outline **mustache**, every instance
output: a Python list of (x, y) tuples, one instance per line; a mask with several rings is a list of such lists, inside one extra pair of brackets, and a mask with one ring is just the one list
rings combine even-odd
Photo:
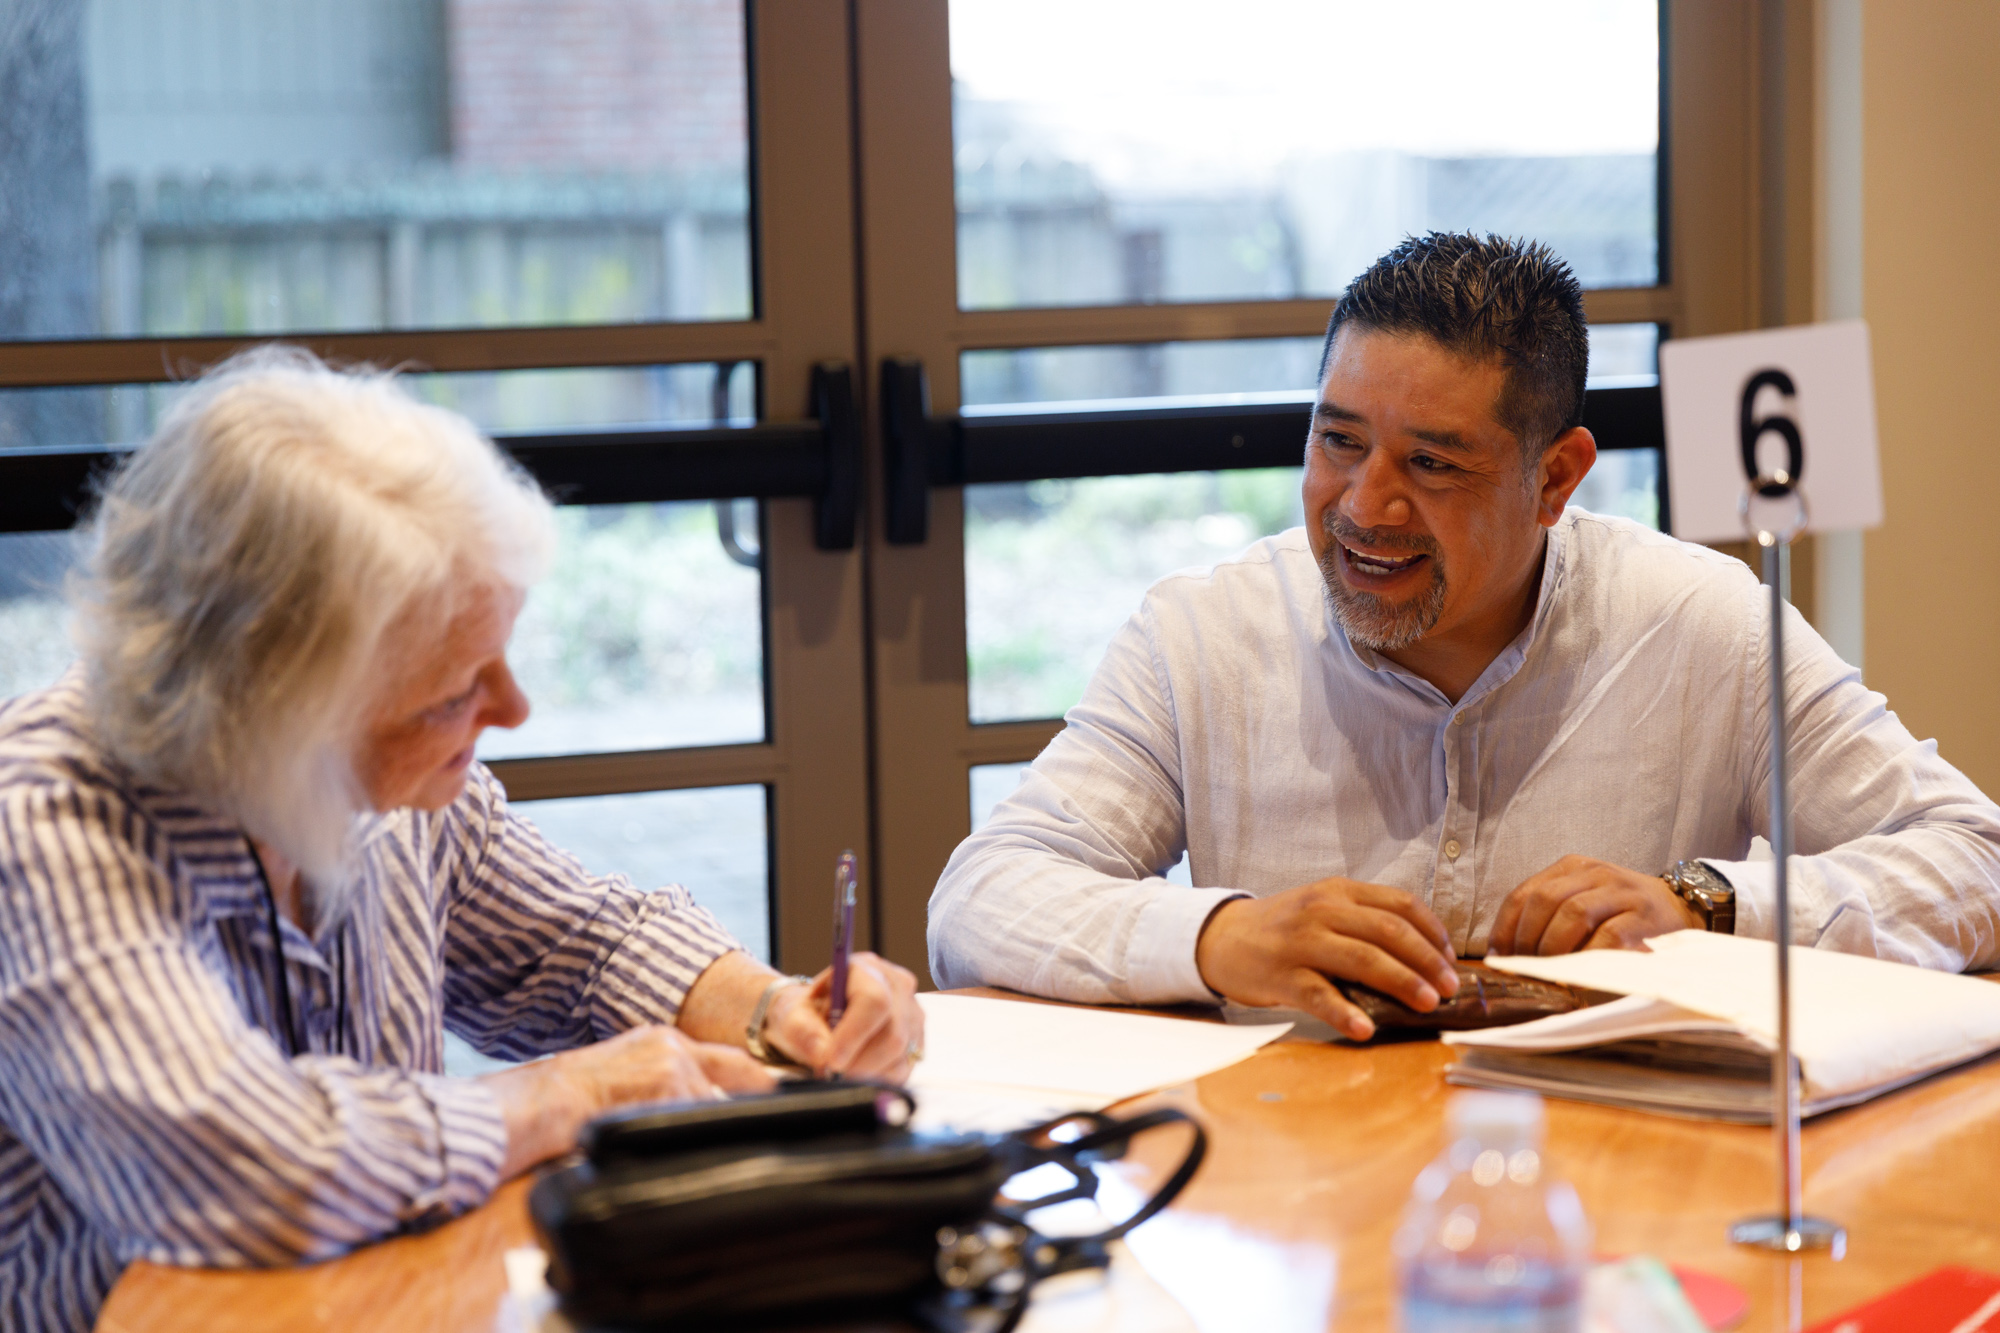
[(1321, 524), (1324, 534), (1348, 547), (1360, 546), (1379, 551), (1395, 551), (1413, 554), (1439, 555), (1439, 548), (1435, 540), (1427, 536), (1395, 533), (1384, 533), (1356, 526), (1330, 511), (1323, 515)]

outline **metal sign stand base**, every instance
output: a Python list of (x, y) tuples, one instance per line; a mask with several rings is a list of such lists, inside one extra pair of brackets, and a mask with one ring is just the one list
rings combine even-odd
[[(1744, 500), (1744, 516), (1762, 556), (1763, 577), (1769, 592), (1770, 728), (1770, 841), (1772, 845), (1777, 972), (1777, 1047), (1772, 1063), (1773, 1125), (1777, 1159), (1780, 1214), (1743, 1220), (1730, 1227), (1730, 1241), (1780, 1252), (1828, 1250), (1836, 1260), (1845, 1253), (1846, 1231), (1836, 1223), (1803, 1215), (1798, 1067), (1792, 1055), (1789, 974), (1790, 927), (1788, 869), (1792, 846), (1788, 780), (1789, 776), (1783, 630), (1784, 595), (1788, 581), (1790, 540), (1805, 529), (1807, 518), (1804, 496), (1782, 472), (1774, 477), (1760, 477)], [(1754, 496), (1796, 499), (1798, 518), (1791, 528), (1774, 532), (1749, 521)]]
[(1729, 1238), (1732, 1243), (1757, 1247), (1778, 1252), (1827, 1251), (1837, 1260), (1845, 1254), (1846, 1230), (1838, 1224), (1824, 1219), (1802, 1216), (1790, 1219), (1774, 1216), (1739, 1221), (1730, 1227)]

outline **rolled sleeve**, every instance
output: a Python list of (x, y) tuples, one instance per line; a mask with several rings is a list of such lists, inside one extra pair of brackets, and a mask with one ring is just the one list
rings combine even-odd
[(477, 768), (466, 792), (447, 814), (450, 840), (464, 864), (446, 878), (450, 897), (446, 927), (446, 1013), (448, 1024), (488, 1055), (519, 1060), (574, 1047), (647, 1023), (674, 1023), (688, 990), (717, 957), (743, 946), (679, 884), (643, 892), (622, 874), (593, 875), (574, 856), (550, 843), (530, 821), (510, 807), (494, 778)]
[(506, 1149), (506, 1130), (497, 1100), (489, 1089), (477, 1080), (420, 1074), (414, 1078), (435, 1119), (439, 1170), (436, 1186), (419, 1194), (413, 1201), (413, 1209), (429, 1220), (441, 1220), (466, 1211), (487, 1199), (499, 1183)]
[(599, 979), (592, 988), (595, 1022), (600, 1031), (613, 1032), (670, 1019), (678, 1013), (694, 980), (721, 956), (742, 947), (710, 912), (696, 904), (687, 889), (674, 885), (642, 895), (633, 926), (606, 958)]

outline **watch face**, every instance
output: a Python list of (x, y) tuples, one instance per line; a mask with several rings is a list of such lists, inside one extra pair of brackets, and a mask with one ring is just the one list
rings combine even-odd
[(1683, 881), (1694, 892), (1710, 903), (1733, 901), (1733, 888), (1698, 861), (1689, 864), (1683, 874)]

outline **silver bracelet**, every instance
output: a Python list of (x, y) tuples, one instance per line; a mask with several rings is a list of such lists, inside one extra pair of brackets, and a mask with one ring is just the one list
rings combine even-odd
[(804, 975), (776, 976), (768, 984), (755, 1004), (745, 1032), (745, 1046), (749, 1053), (760, 1061), (771, 1061), (776, 1054), (764, 1043), (763, 1034), (771, 1006), (780, 990), (792, 985), (812, 985), (813, 979)]

